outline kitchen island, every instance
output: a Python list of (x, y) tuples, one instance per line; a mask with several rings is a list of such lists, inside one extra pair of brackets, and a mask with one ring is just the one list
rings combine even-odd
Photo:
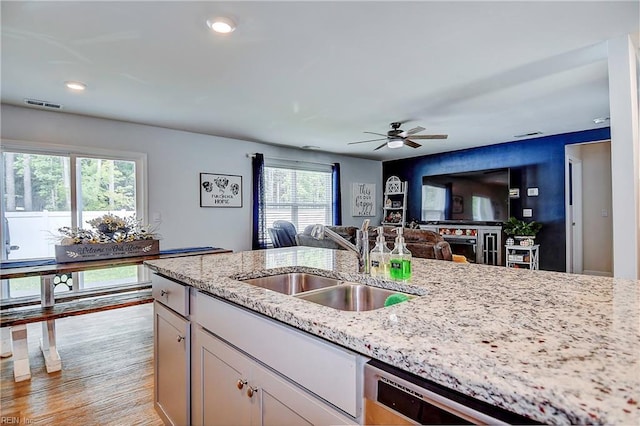
[[(156, 272), (371, 358), (376, 359), (480, 400), (544, 423), (561, 424), (640, 424), (640, 317), (638, 281), (528, 270), (420, 259), (413, 259), (413, 279), (408, 283), (395, 283), (356, 273), (357, 259), (352, 252), (303, 247), (288, 248), (148, 261), (147, 265)], [(305, 272), (369, 284), (420, 295), (408, 301), (374, 311), (358, 312), (341, 311), (247, 284), (238, 280), (285, 272)]]

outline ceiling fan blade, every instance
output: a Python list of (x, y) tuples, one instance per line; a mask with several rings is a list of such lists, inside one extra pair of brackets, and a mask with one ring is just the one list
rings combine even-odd
[(365, 131), (362, 133), (365, 133), (377, 135), (386, 137), (389, 135), (385, 134), (382, 134), (374, 132)]
[(387, 137), (383, 138), (368, 140), (360, 141), (348, 143), (348, 145), (355, 144), (365, 143), (374, 141), (378, 141), (388, 139), (386, 138)]
[(404, 145), (414, 148), (418, 148), (422, 146), (422, 145), (415, 142), (409, 139), (405, 139), (404, 141)]
[(414, 128), (407, 131), (402, 132), (400, 135), (401, 137), (405, 137), (426, 130), (424, 127), (418, 126)]
[(448, 135), (415, 135), (410, 137), (412, 137), (412, 139), (447, 139), (448, 137)]
[(385, 141), (385, 143), (381, 145), (374, 149), (375, 150), (373, 151), (378, 150), (388, 145), (387, 144)]

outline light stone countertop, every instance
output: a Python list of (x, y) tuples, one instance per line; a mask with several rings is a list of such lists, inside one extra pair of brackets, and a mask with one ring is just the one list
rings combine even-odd
[[(358, 352), (423, 377), (460, 392), (541, 422), (556, 424), (601, 424), (640, 425), (640, 281), (608, 278), (421, 259), (412, 259), (413, 278), (407, 285), (356, 274), (355, 254), (346, 251), (304, 247), (276, 249), (145, 261), (151, 269), (202, 290)], [(231, 278), (250, 278), (291, 271), (308, 272), (422, 295), (409, 301), (374, 311), (358, 312), (340, 311), (247, 284)]]

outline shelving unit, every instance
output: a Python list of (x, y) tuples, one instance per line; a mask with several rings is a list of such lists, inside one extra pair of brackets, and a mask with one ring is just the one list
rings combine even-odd
[(387, 179), (385, 187), (382, 224), (389, 226), (398, 226), (405, 227), (407, 221), (406, 216), (407, 194), (407, 182), (403, 182), (396, 176), (392, 176)]
[(506, 253), (506, 266), (513, 268), (527, 268), (533, 270), (539, 270), (539, 250), (540, 244), (528, 246), (514, 245), (505, 245)]

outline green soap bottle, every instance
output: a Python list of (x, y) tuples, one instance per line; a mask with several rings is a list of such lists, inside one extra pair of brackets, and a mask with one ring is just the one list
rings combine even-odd
[(395, 245), (390, 256), (390, 275), (392, 279), (399, 281), (408, 281), (411, 277), (411, 266), (412, 254), (406, 247), (403, 235), (403, 227), (399, 227), (395, 229), (398, 234), (395, 240)]

